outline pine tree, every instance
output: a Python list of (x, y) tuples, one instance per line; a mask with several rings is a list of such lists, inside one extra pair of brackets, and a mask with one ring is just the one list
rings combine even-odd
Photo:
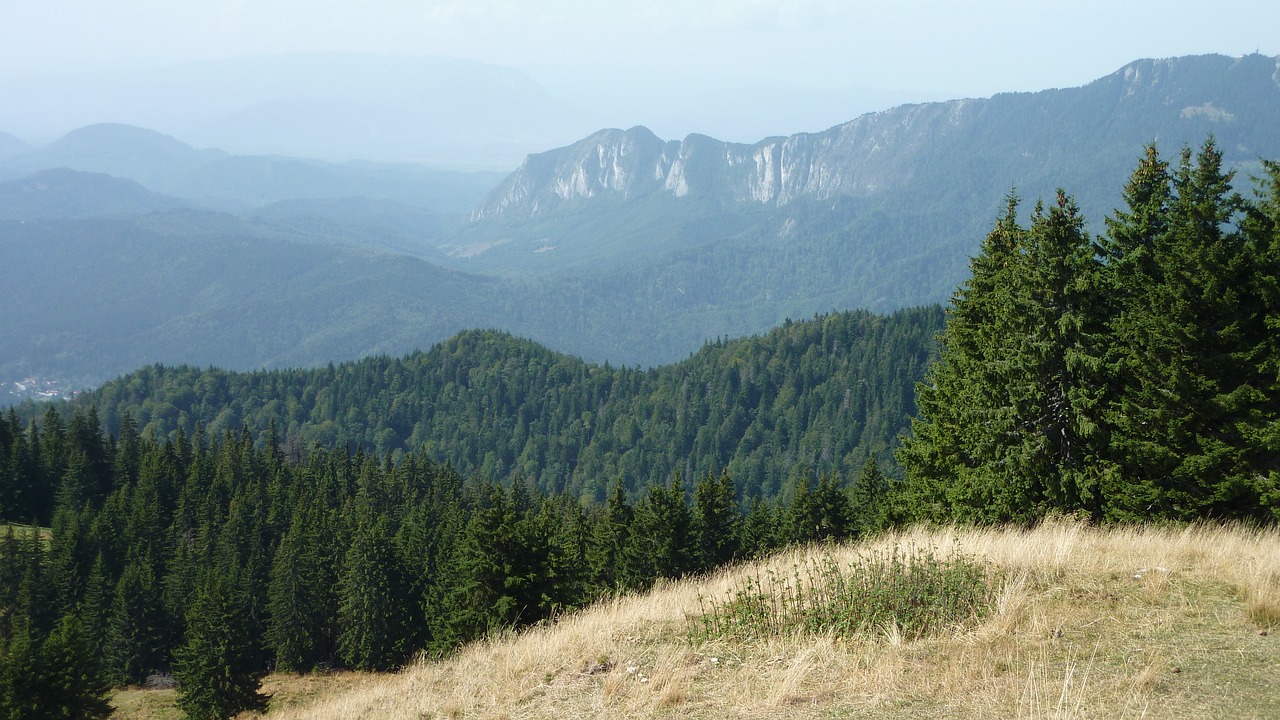
[(393, 546), (386, 519), (366, 516), (361, 519), (346, 555), (339, 581), (339, 633), (337, 641), (339, 654), (348, 667), (367, 670), (386, 670), (397, 666), (406, 659), (408, 651), (405, 641), (408, 634), (406, 626), (409, 604), (407, 586)]
[(1020, 304), (1015, 293), (1020, 284), (1026, 231), (1017, 223), (1018, 197), (1010, 195), (1005, 210), (982, 244), (979, 255), (970, 262), (971, 276), (953, 296), (941, 342), (941, 354), (915, 389), (919, 414), (911, 420), (911, 434), (904, 439), (896, 455), (907, 473), (907, 484), (900, 496), (906, 518), (974, 520), (993, 514), (1001, 518), (1036, 510), (1040, 498), (1030, 497), (1020, 478), (1010, 479), (1004, 471), (1006, 438), (1016, 431), (1016, 417), (1006, 395), (1000, 394), (1011, 356), (1016, 355), (1013, 345), (1022, 337), (1013, 309)]
[(693, 570), (692, 555), (691, 514), (677, 473), (671, 488), (660, 485), (651, 486), (647, 494), (637, 506), (624, 551), (625, 565), (628, 576), (621, 579), (624, 585), (633, 588), (647, 587), (658, 578), (675, 578)]
[(873, 455), (868, 455), (861, 469), (852, 491), (851, 503), (855, 519), (856, 535), (875, 535), (889, 526), (889, 503), (890, 487), (887, 479), (880, 470), (878, 462)]
[[(1249, 516), (1258, 508), (1253, 474), (1245, 460), (1247, 424), (1256, 411), (1259, 397), (1250, 336), (1256, 336), (1263, 308), (1253, 291), (1258, 259), (1246, 251), (1245, 238), (1234, 225), (1244, 202), (1231, 188), (1232, 173), (1223, 170), (1221, 154), (1211, 137), (1194, 157), (1189, 147), (1183, 150), (1177, 169), (1169, 174), (1170, 195), (1166, 201), (1165, 222), (1113, 223), (1112, 234), (1138, 229), (1149, 235), (1150, 260), (1134, 280), (1132, 297), (1114, 321), (1115, 334), (1126, 359), (1121, 396), (1113, 412), (1115, 454), (1123, 459), (1126, 484), (1114, 499), (1110, 516), (1121, 519), (1161, 516), (1183, 519), (1207, 516)], [(1128, 215), (1140, 218), (1154, 210), (1139, 204)]]
[(753, 497), (746, 515), (739, 526), (739, 538), (738, 545), (743, 556), (751, 558), (762, 557), (780, 545), (777, 513), (773, 505), (759, 497)]
[(269, 699), (260, 692), (263, 671), (258, 663), (253, 641), (248, 635), (241, 620), (249, 605), (243, 589), (216, 569), (207, 572), (198, 585), (186, 614), (186, 641), (175, 650), (174, 674), (179, 688), (178, 706), (193, 720), (225, 720), (242, 711), (263, 711)]
[(153, 564), (143, 556), (135, 555), (128, 561), (117, 585), (109, 621), (105, 651), (111, 677), (117, 685), (140, 684), (149, 674), (167, 669), (169, 665), (167, 647), (167, 623), (158, 583), (155, 577)]
[(625, 565), (625, 551), (634, 515), (633, 509), (626, 498), (623, 482), (615, 482), (604, 511), (599, 519), (595, 522), (589, 552), (589, 559), (595, 593), (614, 593), (624, 588), (624, 578), (630, 578), (634, 576)]
[(1245, 344), (1252, 348), (1248, 355), (1248, 367), (1256, 372), (1256, 387), (1260, 396), (1245, 431), (1248, 463), (1254, 470), (1260, 516), (1280, 521), (1280, 162), (1263, 161), (1263, 177), (1256, 178), (1256, 200), (1249, 205), (1242, 227), (1247, 243), (1247, 254), (1257, 259), (1257, 269), (1251, 276), (1251, 291), (1262, 309)]
[(709, 472), (695, 487), (691, 529), (694, 547), (693, 568), (698, 571), (706, 571), (730, 562), (738, 555), (738, 527), (742, 518), (737, 506), (737, 499), (733, 481), (726, 470), (715, 476)]
[(37, 660), (39, 671), (38, 687), (31, 690), (42, 710), (40, 717), (81, 718), (106, 718), (112, 714), (113, 709), (106, 698), (110, 688), (99, 665), (99, 658), (76, 615), (71, 612), (61, 618), (53, 631), (42, 641)]
[(337, 571), (323, 524), (324, 511), (307, 500), (300, 504), (299, 512), (276, 550), (268, 590), (267, 621), (265, 643), (275, 658), (276, 667), (281, 670), (304, 671), (331, 660), (334, 652), (334, 630), (337, 626), (337, 597), (335, 590)]
[(38, 654), (38, 644), (33, 640), (30, 625), (24, 618), (11, 618), (7, 618), (10, 628), (6, 636), (0, 634), (0, 707), (0, 717), (15, 720), (38, 720), (47, 716), (41, 706), (41, 700), (33, 690), (41, 686), (41, 672)]

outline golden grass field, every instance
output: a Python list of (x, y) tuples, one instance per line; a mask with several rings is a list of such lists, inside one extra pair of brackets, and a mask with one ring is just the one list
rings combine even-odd
[[(1034, 529), (919, 529), (887, 535), (868, 543), (788, 551), (763, 562), (729, 568), (709, 577), (663, 584), (648, 593), (603, 603), (550, 625), (472, 645), (448, 660), (418, 663), (394, 675), (271, 675), (264, 688), (274, 694), (271, 720), (387, 718), (765, 718), (1280, 718), (1280, 531), (1221, 527), (1095, 529), (1069, 521), (1052, 521)], [(768, 639), (698, 640), (689, 623), (704, 598), (723, 596), (751, 576), (772, 571), (785, 575), (814, 552), (850, 558), (895, 546), (957, 551), (988, 564), (997, 583), (995, 607), (981, 622), (915, 641), (903, 641), (890, 626), (850, 638), (804, 635)], [(118, 696), (119, 717), (169, 718), (159, 710), (130, 714)]]

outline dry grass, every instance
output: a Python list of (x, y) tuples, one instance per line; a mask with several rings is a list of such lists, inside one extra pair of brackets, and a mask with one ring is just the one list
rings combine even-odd
[(11, 530), (17, 538), (26, 539), (32, 530), (36, 530), (41, 541), (47, 543), (51, 540), (52, 532), (50, 528), (14, 523), (0, 523), (0, 538), (4, 538)]
[[(321, 698), (336, 694), (360, 691), (370, 684), (384, 681), (387, 677), (368, 673), (344, 672), (329, 674), (318, 673), (310, 674), (276, 673), (264, 679), (262, 691), (271, 696), (272, 711), (283, 711), (312, 705)], [(115, 691), (109, 700), (115, 708), (112, 720), (181, 720), (186, 716), (176, 707), (177, 691), (172, 689), (156, 690), (133, 687)], [(257, 717), (253, 714), (243, 714), (244, 718)]]
[(1001, 583), (992, 612), (977, 625), (909, 642), (890, 625), (866, 636), (796, 635), (734, 642), (690, 639), (690, 615), (698, 612), (700, 596), (723, 596), (749, 573), (786, 572), (805, 557), (805, 549), (780, 554), (761, 566), (732, 568), (705, 579), (661, 585), (646, 595), (610, 601), (546, 627), (477, 644), (446, 661), (420, 663), (395, 676), (367, 677), (358, 688), (338, 688), (308, 704), (272, 709), (268, 718), (415, 718), (775, 718), (869, 717), (874, 718), (1280, 718), (1280, 637), (1270, 632), (1280, 617), (1280, 531), (1214, 527), (1093, 529), (1059, 520), (1033, 530), (981, 529), (912, 530), (864, 544), (825, 550), (847, 558), (900, 546), (951, 548), (991, 565)]

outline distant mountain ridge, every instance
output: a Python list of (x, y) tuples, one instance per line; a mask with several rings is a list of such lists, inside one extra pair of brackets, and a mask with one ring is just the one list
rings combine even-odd
[(38, 172), (21, 180), (0, 182), (0, 218), (25, 220), (46, 218), (117, 217), (169, 210), (192, 206), (189, 202), (151, 192), (134, 181), (98, 173), (88, 173), (59, 168)]
[(363, 197), (397, 201), (438, 212), (462, 214), (472, 209), (477, 201), (500, 177), (497, 173), (436, 170), (417, 165), (365, 162), (331, 163), (279, 156), (236, 155), (217, 149), (199, 149), (166, 134), (122, 124), (106, 123), (79, 128), (43, 148), (31, 149), (0, 160), (0, 180), (18, 179), (43, 170), (59, 168), (106, 174), (135, 181), (152, 191), (232, 209), (246, 209), (284, 200)]
[(0, 132), (0, 160), (25, 152), (31, 149), (25, 142), (13, 135), (4, 132)]
[(867, 197), (906, 187), (953, 168), (956, 153), (997, 163), (1012, 172), (1032, 165), (1019, 159), (1033, 155), (1063, 156), (1104, 145), (1127, 147), (1126, 164), (1147, 141), (1158, 140), (1170, 151), (1215, 131), (1221, 144), (1236, 161), (1280, 155), (1280, 134), (1255, 132), (1260, 121), (1275, 119), (1280, 109), (1280, 61), (1259, 55), (1242, 57), (1206, 56), (1137, 61), (1084, 87), (902, 106), (862, 116), (820, 133), (802, 133), (783, 138), (768, 138), (752, 145), (721, 142), (701, 135), (664, 142), (644, 128), (600, 131), (570, 146), (532, 156), (472, 213), (473, 220), (545, 216), (573, 202), (607, 196), (631, 200), (661, 193), (673, 198), (711, 196), (723, 201), (783, 206), (802, 199), (825, 200), (838, 196)]
[(658, 295), (663, 312), (695, 318), (703, 333), (757, 331), (788, 318), (851, 307), (883, 311), (944, 301), (969, 272), (967, 264), (1011, 191), (1024, 198), (1024, 213), (1061, 187), (1076, 198), (1092, 232), (1103, 232), (1103, 219), (1121, 202), (1121, 191), (1146, 144), (1155, 140), (1165, 156), (1175, 160), (1183, 145), (1198, 146), (1212, 133), (1228, 165), (1238, 168), (1237, 186), (1246, 193), (1260, 158), (1280, 158), (1280, 59), (1255, 54), (1237, 58), (1213, 55), (1137, 61), (1082, 87), (902, 106), (862, 116), (824, 131), (737, 145), (700, 135), (665, 142), (643, 128), (600, 131), (570, 146), (534, 155), (489, 194), (445, 248), (458, 267), (480, 273), (585, 285), (602, 294), (632, 293), (632, 305)]
[(201, 61), (156, 68), (14, 78), (0, 70), (0, 127), (30, 139), (106, 121), (152, 128), (202, 146), (218, 147), (237, 154), (278, 154), (343, 162), (355, 158), (389, 162), (416, 162), (440, 168), (510, 170), (529, 152), (567, 142), (599, 125), (516, 69), (447, 57), (331, 52), (313, 52)]
[(512, 332), (589, 361), (650, 366), (681, 360), (710, 339), (755, 334), (793, 319), (855, 308), (880, 312), (944, 302), (968, 273), (968, 264), (1011, 189), (1025, 198), (1025, 211), (1060, 187), (1075, 195), (1093, 232), (1100, 232), (1146, 142), (1157, 140), (1166, 158), (1214, 133), (1243, 190), (1260, 158), (1280, 158), (1280, 71), (1277, 58), (1206, 56), (1138, 61), (1084, 87), (897, 107), (818, 132), (734, 145), (701, 135), (666, 142), (643, 128), (599, 131), (572, 146), (533, 155), (511, 176), (442, 173), (417, 166), (309, 161), (198, 150), (169, 136), (124, 126), (87, 127), (53, 146), (0, 161), (0, 180), (26, 177), (50, 163), (157, 183), (145, 188), (200, 206), (105, 219), (67, 213), (54, 220), (0, 227), (0, 299), (20, 311), (0, 317), (0, 382), (51, 373), (81, 384), (95, 383), (145, 362), (219, 363), (232, 370), (303, 365), (427, 347), (464, 328), (483, 327)]

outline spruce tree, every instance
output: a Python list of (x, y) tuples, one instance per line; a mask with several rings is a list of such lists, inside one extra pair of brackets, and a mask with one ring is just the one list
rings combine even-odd
[(1256, 386), (1259, 396), (1246, 431), (1247, 461), (1253, 469), (1261, 517), (1280, 521), (1280, 162), (1263, 161), (1263, 177), (1256, 179), (1256, 200), (1248, 206), (1248, 214), (1242, 223), (1247, 245), (1246, 252), (1256, 259), (1258, 268), (1251, 277), (1252, 291), (1262, 310), (1246, 343), (1250, 346), (1249, 367), (1256, 372)]
[(308, 498), (300, 503), (299, 510), (275, 553), (268, 590), (265, 645), (274, 656), (277, 669), (303, 671), (332, 660), (337, 623), (336, 564), (324, 521), (325, 511)]
[(873, 455), (868, 455), (853, 487), (851, 501), (854, 517), (854, 523), (857, 535), (873, 535), (887, 528), (889, 524), (889, 503), (890, 487), (887, 479), (880, 470), (878, 463)]
[(734, 559), (738, 553), (738, 528), (741, 519), (733, 481), (726, 470), (716, 476), (709, 472), (695, 487), (692, 514), (692, 530), (694, 550), (693, 568), (698, 571), (706, 571), (725, 564)]
[(179, 689), (178, 705), (192, 720), (225, 720), (243, 711), (263, 711), (269, 699), (260, 692), (263, 670), (258, 662), (252, 638), (248, 636), (243, 621), (249, 602), (235, 580), (215, 569), (206, 572), (197, 587), (186, 614), (186, 635), (184, 643), (175, 649), (174, 675)]
[(109, 621), (105, 650), (110, 676), (117, 685), (140, 684), (149, 674), (169, 668), (166, 619), (159, 584), (156, 579), (152, 562), (144, 556), (134, 555), (128, 562), (117, 584)]
[[(1127, 360), (1120, 398), (1113, 411), (1115, 455), (1123, 459), (1126, 484), (1115, 496), (1110, 515), (1120, 520), (1156, 515), (1181, 519), (1210, 516), (1251, 516), (1257, 506), (1253, 472), (1245, 459), (1249, 419), (1256, 411), (1259, 397), (1251, 341), (1265, 308), (1253, 289), (1259, 268), (1236, 225), (1243, 201), (1231, 186), (1232, 173), (1223, 169), (1221, 153), (1211, 137), (1195, 155), (1184, 147), (1178, 167), (1167, 176), (1170, 190), (1164, 222), (1146, 222), (1151, 259), (1133, 281), (1133, 295), (1114, 321), (1115, 336)], [(1134, 223), (1113, 223), (1111, 233), (1132, 231)], [(1139, 205), (1129, 213), (1139, 218), (1153, 210)]]
[(613, 593), (625, 588), (625, 581), (635, 576), (626, 565), (625, 551), (634, 515), (633, 509), (627, 500), (622, 481), (618, 480), (614, 485), (603, 512), (594, 525), (589, 555), (594, 590), (598, 593)]
[(339, 631), (337, 642), (339, 656), (348, 667), (365, 670), (388, 670), (404, 662), (409, 650), (406, 646), (409, 600), (406, 581), (394, 549), (386, 518), (361, 517), (343, 565), (339, 581)]
[(1006, 207), (970, 264), (971, 275), (951, 299), (939, 357), (916, 388), (918, 412), (896, 455), (907, 474), (907, 485), (899, 496), (904, 517), (967, 520), (1033, 514), (1041, 499), (1030, 496), (1022, 478), (1010, 478), (1004, 471), (1007, 438), (1016, 432), (1017, 418), (1002, 385), (1022, 332), (1015, 310), (1021, 303), (1015, 294), (1020, 287), (1026, 231), (1017, 222), (1018, 197), (1009, 195)]
[(55, 629), (42, 641), (37, 660), (39, 670), (38, 687), (30, 689), (42, 710), (40, 717), (93, 719), (111, 716), (113, 709), (106, 698), (110, 688), (100, 666), (100, 659), (78, 618), (73, 612), (61, 617)]

